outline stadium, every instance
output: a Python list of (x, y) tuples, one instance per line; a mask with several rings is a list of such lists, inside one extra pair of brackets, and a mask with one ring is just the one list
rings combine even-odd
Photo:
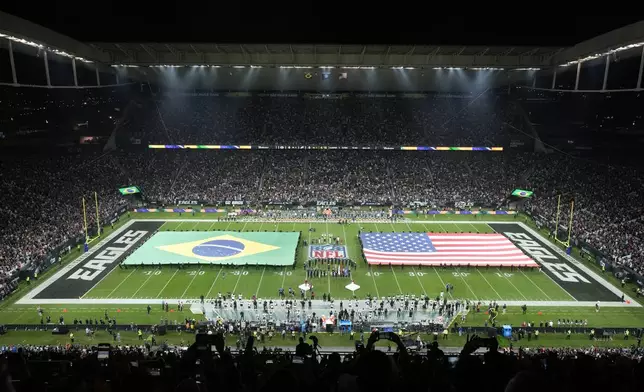
[[(110, 388), (140, 384), (167, 391), (186, 381), (226, 390), (278, 388), (282, 376), (295, 387), (321, 389), (355, 376), (343, 389), (379, 389), (371, 368), (389, 372), (388, 357), (401, 368), (384, 390), (428, 390), (411, 373), (433, 372), (432, 388), (472, 388), (453, 374), (463, 371), (481, 378), (493, 370), (493, 354), (510, 364), (489, 389), (503, 390), (530, 368), (532, 378), (552, 371), (552, 380), (577, 381), (558, 367), (572, 358), (593, 358), (588, 377), (602, 386), (626, 368), (604, 368), (601, 361), (622, 359), (630, 374), (620, 378), (621, 387), (636, 390), (641, 375), (644, 305), (644, 178), (639, 153), (643, 145), (644, 22), (632, 23), (570, 46), (366, 45), (91, 41), (67, 35), (10, 14), (0, 13), (0, 184), (0, 342), (4, 375), (14, 390), (65, 389), (99, 378)], [(529, 359), (540, 369), (518, 366), (521, 359)], [(479, 369), (467, 358), (486, 358)], [(542, 379), (531, 387), (549, 388)], [(306, 364), (306, 380), (297, 372)]]

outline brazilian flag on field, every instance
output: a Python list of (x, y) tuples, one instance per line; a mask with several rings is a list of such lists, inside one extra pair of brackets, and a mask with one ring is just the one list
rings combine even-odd
[(300, 234), (299, 232), (198, 232), (158, 232), (125, 260), (125, 264), (200, 264), (253, 265), (276, 265), (280, 266), (293, 265), (295, 258), (295, 252)]

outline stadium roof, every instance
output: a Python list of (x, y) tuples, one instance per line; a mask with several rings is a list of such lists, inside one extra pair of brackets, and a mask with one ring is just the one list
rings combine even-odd
[(548, 68), (594, 58), (631, 46), (641, 46), (644, 42), (644, 21), (632, 24), (570, 47), (471, 46), (338, 45), (242, 44), (197, 43), (152, 43), (148, 42), (132, 43), (104, 42), (84, 43), (18, 17), (0, 12), (0, 35), (13, 42), (28, 42), (32, 45), (87, 62), (94, 62), (100, 65), (160, 66), (185, 65), (197, 65), (295, 66), (397, 67), (402, 66), (423, 67), (520, 68)]
[(165, 64), (188, 65), (248, 65), (271, 66), (279, 65), (302, 66), (350, 66), (373, 67), (408, 66), (423, 67), (540, 67), (549, 65), (552, 58), (563, 51), (564, 47), (445, 46), (397, 45), (349, 45), (295, 44), (228, 44), (206, 43), (91, 43), (90, 46), (109, 55), (112, 63), (121, 64), (152, 65)]

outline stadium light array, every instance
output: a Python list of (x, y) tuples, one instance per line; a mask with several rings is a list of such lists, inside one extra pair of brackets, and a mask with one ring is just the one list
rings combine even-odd
[(505, 70), (504, 68), (490, 67), (434, 67), (431, 69), (436, 70), (465, 70), (484, 71), (501, 71)]
[(57, 55), (80, 61), (86, 63), (93, 63), (92, 61), (66, 52), (64, 51), (49, 47), (43, 44), (25, 39), (6, 34), (0, 33), (0, 38), (4, 38), (11, 41), (33, 47), (43, 50), (46, 50)]
[[(243, 69), (247, 68), (256, 69), (270, 67), (265, 65), (222, 65), (200, 64), (183, 64), (185, 65), (169, 64), (135, 65), (131, 64), (112, 64), (111, 66), (116, 68), (123, 67), (127, 68), (132, 67), (167, 68), (218, 68), (227, 67), (237, 69)], [(328, 70), (338, 68), (348, 70), (373, 70), (381, 67), (371, 66), (334, 66), (330, 65), (316, 66), (277, 65), (278, 69), (312, 69), (316, 68), (324, 70)], [(482, 71), (503, 71), (507, 69), (496, 67), (432, 67), (433, 70), (459, 70)], [(414, 70), (423, 69), (423, 67), (403, 66), (390, 66), (389, 69), (396, 70)], [(512, 71), (537, 71), (542, 68), (511, 68)]]
[(572, 65), (576, 65), (576, 64), (606, 56), (623, 51), (644, 46), (644, 41), (632, 44), (631, 44), (613, 49), (604, 52), (591, 55), (576, 60), (570, 61), (564, 64), (561, 64), (560, 67), (566, 67)]

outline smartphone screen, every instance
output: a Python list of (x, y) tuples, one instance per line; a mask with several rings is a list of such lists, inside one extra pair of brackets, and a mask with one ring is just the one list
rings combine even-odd
[(385, 340), (391, 340), (392, 333), (390, 332), (380, 332), (379, 334), (379, 338)]
[(98, 345), (98, 349), (97, 358), (100, 360), (105, 360), (109, 359), (109, 357), (111, 346), (108, 344), (100, 344)]

